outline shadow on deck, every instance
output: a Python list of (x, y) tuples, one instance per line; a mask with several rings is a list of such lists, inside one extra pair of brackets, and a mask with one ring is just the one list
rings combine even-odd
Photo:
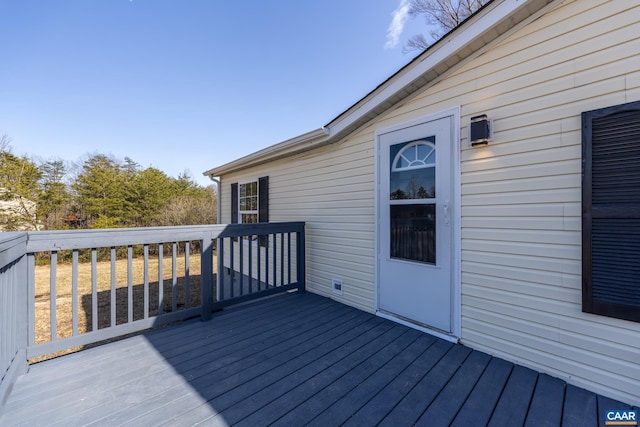
[(596, 426), (603, 423), (605, 409), (624, 409), (628, 406), (570, 385), (551, 377), (459, 345), (455, 345), (409, 328), (310, 293), (289, 293), (215, 313), (210, 322), (190, 321), (31, 366), (29, 373), (19, 378), (0, 416), (0, 425), (136, 425), (281, 425), (285, 426), (382, 425), (478, 426), (503, 425)]

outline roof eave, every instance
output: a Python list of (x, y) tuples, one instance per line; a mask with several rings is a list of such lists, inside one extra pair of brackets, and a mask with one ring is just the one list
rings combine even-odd
[(242, 169), (259, 165), (271, 161), (286, 157), (316, 148), (322, 145), (328, 141), (329, 136), (325, 128), (320, 128), (265, 148), (225, 164), (203, 172), (203, 175), (212, 177), (219, 176), (233, 172)]

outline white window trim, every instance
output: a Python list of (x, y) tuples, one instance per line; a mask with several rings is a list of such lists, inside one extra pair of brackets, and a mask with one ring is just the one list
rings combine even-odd
[[(257, 219), (259, 215), (259, 203), (260, 199), (259, 194), (260, 189), (259, 188), (259, 179), (256, 178), (255, 180), (249, 180), (241, 182), (238, 182), (238, 224), (243, 224), (243, 215), (250, 214), (255, 214)], [(240, 205), (241, 207), (241, 187), (248, 184), (253, 184), (251, 183), (255, 183), (256, 187), (256, 198), (257, 196), (256, 205), (257, 209), (253, 210), (241, 210)]]

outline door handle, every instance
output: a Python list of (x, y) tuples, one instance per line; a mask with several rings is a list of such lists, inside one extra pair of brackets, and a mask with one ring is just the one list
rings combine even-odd
[(444, 205), (443, 203), (444, 219), (444, 224), (447, 225), (449, 224), (449, 200), (445, 200)]

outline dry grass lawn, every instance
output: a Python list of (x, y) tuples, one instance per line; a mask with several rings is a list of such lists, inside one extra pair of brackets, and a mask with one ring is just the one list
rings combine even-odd
[[(72, 265), (68, 263), (58, 263), (56, 270), (56, 295), (55, 299), (56, 317), (56, 335), (58, 339), (73, 336), (72, 301)], [(35, 337), (36, 344), (51, 341), (50, 310), (50, 267), (46, 265), (37, 265), (35, 275), (36, 284), (35, 307), (36, 320)], [(92, 296), (91, 263), (78, 263), (78, 289), (77, 293), (78, 327), (78, 335), (93, 330)], [(97, 262), (97, 316), (98, 330), (111, 325), (111, 261)], [(116, 315), (115, 324), (122, 324), (128, 322), (128, 286), (127, 259), (115, 261)], [(144, 318), (144, 261), (142, 257), (132, 259), (133, 321)], [(147, 302), (150, 317), (158, 314), (159, 300), (158, 258), (150, 256), (148, 269), (149, 295)], [(192, 254), (189, 259), (189, 307), (200, 306), (200, 286), (201, 260), (199, 254)], [(164, 297), (163, 312), (171, 312), (173, 307), (172, 264), (171, 256), (164, 256), (163, 261)], [(175, 290), (176, 299), (175, 303), (177, 311), (185, 308), (186, 285), (185, 276), (185, 261), (183, 256), (176, 258), (177, 280)]]

